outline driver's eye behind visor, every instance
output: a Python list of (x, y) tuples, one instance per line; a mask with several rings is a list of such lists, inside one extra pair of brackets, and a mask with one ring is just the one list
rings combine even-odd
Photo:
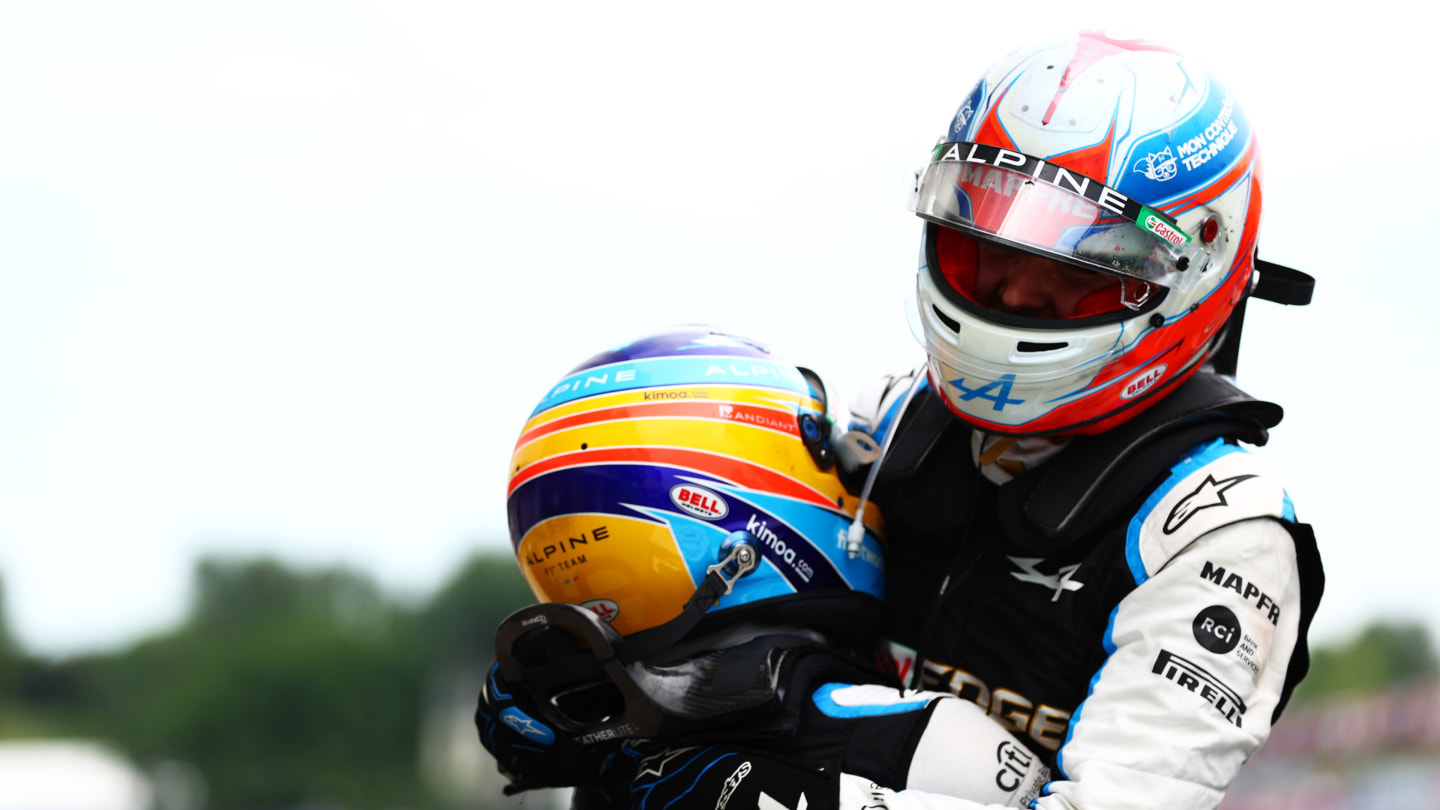
[(1035, 255), (1027, 255), (1004, 247), (988, 244), (954, 229), (936, 226), (931, 229), (934, 242), (934, 257), (941, 275), (950, 288), (972, 304), (990, 310), (1010, 312), (999, 299), (1002, 288), (996, 281), (1011, 281), (1014, 273), (1032, 274), (1033, 282), (1049, 286), (1043, 298), (1053, 309), (1043, 312), (1025, 312), (1027, 316), (1054, 319), (1078, 319), (1118, 312), (1128, 313), (1139, 309), (1156, 291), (1155, 284), (1106, 274)]

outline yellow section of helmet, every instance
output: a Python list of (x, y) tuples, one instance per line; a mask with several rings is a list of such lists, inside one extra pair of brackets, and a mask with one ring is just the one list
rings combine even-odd
[[(779, 402), (793, 410), (798, 406), (819, 412), (822, 406), (818, 400), (781, 389), (711, 385), (678, 385), (637, 389), (579, 399), (546, 410), (531, 417), (520, 432), (522, 436), (537, 427), (568, 416), (615, 407), (683, 401), (692, 401), (744, 404), (775, 407)], [(655, 395), (660, 392), (677, 396), (656, 400)]]
[(678, 546), (669, 529), (663, 524), (608, 513), (560, 515), (535, 525), (516, 547), (520, 565), (528, 584), (541, 601), (577, 604), (596, 612), (623, 636), (653, 627), (676, 617), (695, 589)]

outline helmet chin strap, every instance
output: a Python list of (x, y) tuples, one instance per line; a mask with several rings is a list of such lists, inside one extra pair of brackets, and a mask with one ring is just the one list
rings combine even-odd
[(676, 617), (660, 625), (629, 636), (616, 646), (617, 658), (625, 664), (647, 659), (673, 646), (691, 632), (720, 598), (732, 592), (735, 582), (759, 566), (760, 555), (748, 532), (732, 532), (730, 553), (722, 560), (706, 568), (706, 576)]
[(917, 373), (900, 404), (896, 417), (882, 443), (879, 456), (871, 465), (861, 492), (855, 516), (847, 530), (845, 544), (847, 555), (851, 558), (858, 556), (863, 545), (865, 533), (864, 519), (865, 507), (868, 502), (881, 467), (893, 440), (898, 431), (899, 422), (919, 388), (927, 377), (928, 361), (921, 372)]

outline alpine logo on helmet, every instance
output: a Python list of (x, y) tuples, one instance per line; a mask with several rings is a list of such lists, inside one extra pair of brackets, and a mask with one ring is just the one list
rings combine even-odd
[(916, 187), (915, 212), (925, 221), (912, 325), (928, 352), (930, 382), (953, 413), (984, 431), (1013, 435), (1098, 433), (1134, 415), (1183, 383), (1209, 356), (1250, 284), (1261, 209), (1259, 159), (1253, 134), (1237, 100), (1203, 66), (1157, 45), (1084, 35), (1019, 51), (992, 67), (966, 97)]

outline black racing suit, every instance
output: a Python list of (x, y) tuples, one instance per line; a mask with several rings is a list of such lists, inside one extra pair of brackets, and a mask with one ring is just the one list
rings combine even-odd
[[(1304, 636), (1324, 586), (1310, 527), (1297, 523), (1287, 494), (1235, 437), (1259, 443), (1280, 416), (1206, 371), (1116, 435), (1075, 440), (1046, 461), (999, 486), (977, 470), (978, 453), (988, 440), (949, 415), (929, 388), (922, 388), (903, 416), (897, 412), (909, 379), (892, 379), (884, 391), (854, 406), (855, 424), (878, 438), (898, 429), (876, 485), (875, 499), (887, 517), (888, 629), (896, 665), (907, 682), (922, 657), (921, 688), (949, 691), (974, 702), (1054, 767), (1056, 774), (1034, 808), (1215, 807), (1244, 761), (1262, 744), (1309, 663)], [(866, 799), (842, 777), (841, 807), (975, 808), (979, 803), (900, 791)]]

